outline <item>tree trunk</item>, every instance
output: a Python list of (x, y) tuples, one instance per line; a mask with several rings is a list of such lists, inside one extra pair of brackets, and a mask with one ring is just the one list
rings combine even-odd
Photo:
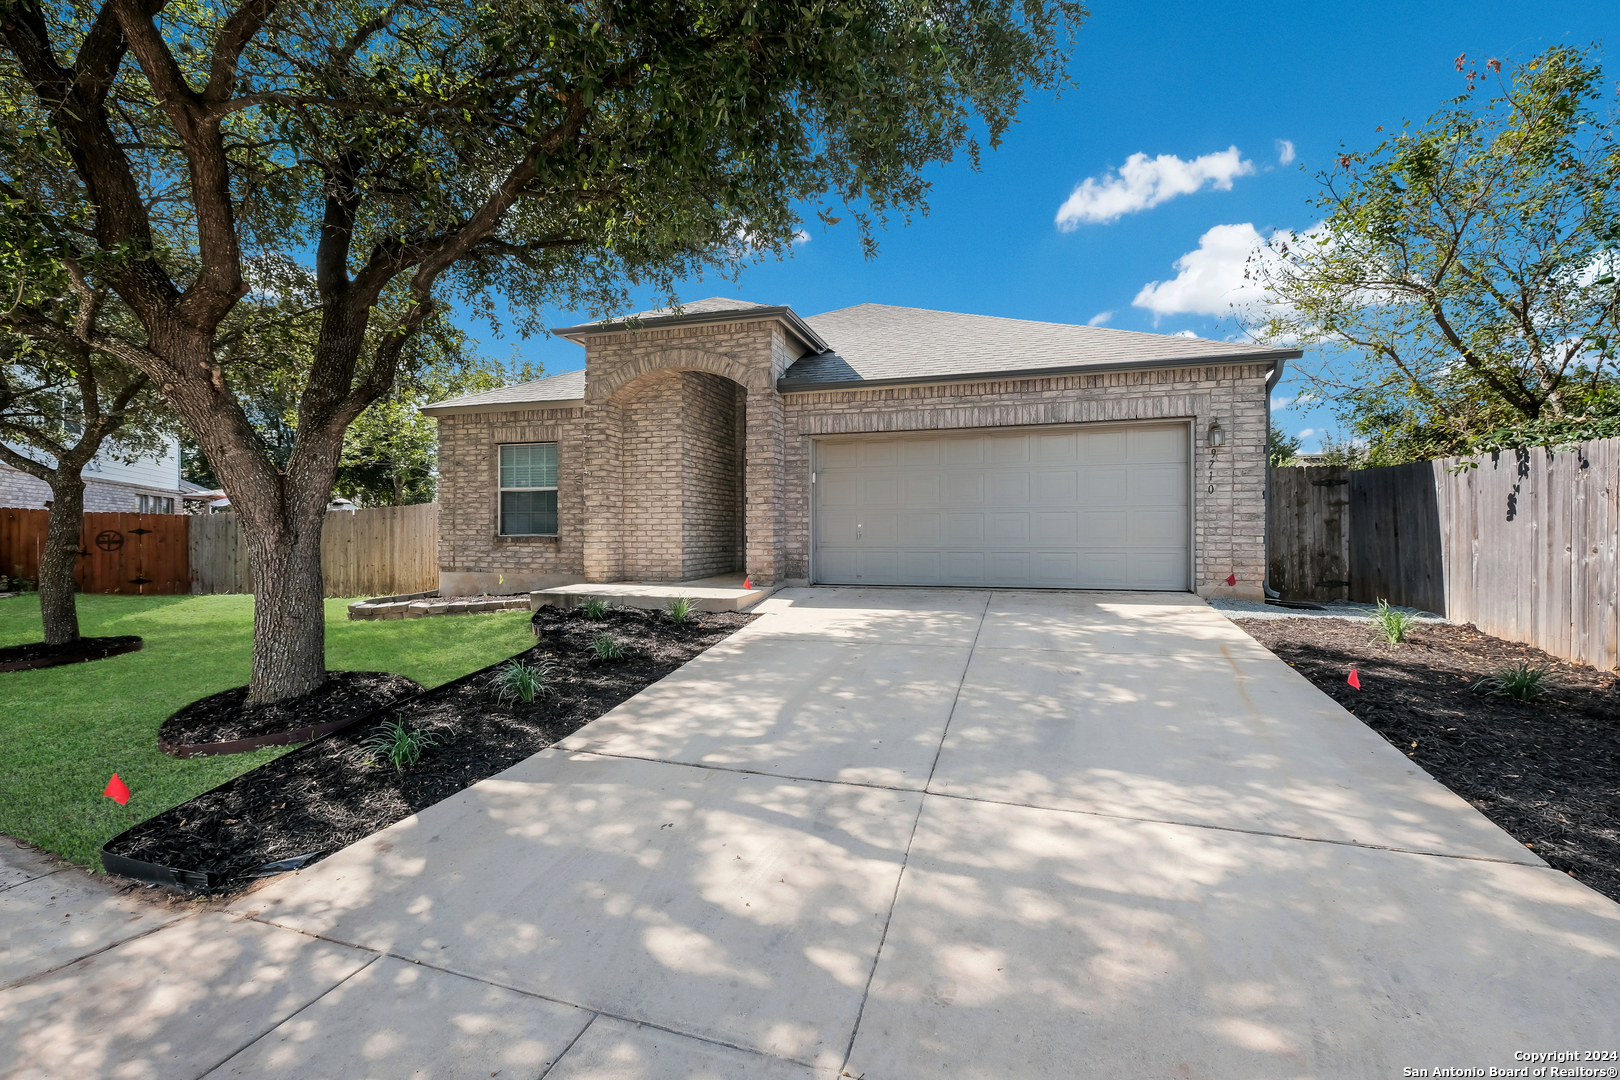
[(78, 640), (80, 633), (76, 610), (75, 571), (81, 540), (85, 485), (76, 472), (67, 476), (59, 469), (51, 481), (52, 503), (49, 511), (47, 533), (39, 564), (38, 588), (45, 643), (55, 645)]
[(254, 579), (255, 601), (251, 681), (247, 704), (252, 706), (299, 697), (314, 691), (326, 681), (321, 540), (324, 512), (324, 505), (314, 510), (287, 508), (276, 527), (244, 527)]

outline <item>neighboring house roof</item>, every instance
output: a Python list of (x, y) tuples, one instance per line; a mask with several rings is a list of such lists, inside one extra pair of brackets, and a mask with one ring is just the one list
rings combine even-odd
[[(1274, 364), (1303, 355), (1299, 350), (1079, 325), (1041, 322), (867, 303), (800, 320), (789, 308), (718, 297), (688, 303), (679, 317), (661, 308), (627, 317), (642, 328), (664, 322), (697, 323), (723, 321), (741, 312), (783, 318), (812, 350), (788, 367), (776, 387), (782, 392), (1168, 367), (1249, 361)], [(431, 415), (489, 410), (490, 406), (583, 401), (586, 373), (578, 371), (434, 403), (420, 410)], [(576, 342), (584, 335), (625, 328), (623, 321), (557, 329), (553, 333)]]
[(777, 386), (782, 391), (932, 382), (984, 376), (997, 377), (1180, 366), (1192, 363), (1246, 361), (1275, 362), (1303, 355), (1297, 350), (1069, 324), (1059, 324), (867, 303), (811, 317), (806, 321), (832, 344), (829, 352), (801, 357), (784, 374)]
[(429, 415), (443, 415), (457, 412), (486, 411), (492, 406), (510, 404), (525, 404), (551, 402), (574, 402), (583, 400), (585, 387), (585, 371), (579, 370), (470, 395), (449, 399), (424, 406), (419, 411)]
[(634, 314), (621, 319), (554, 329), (553, 334), (577, 342), (586, 335), (620, 330), (649, 328), (670, 322), (689, 324), (731, 321), (741, 312), (753, 317), (778, 317), (811, 353), (824, 352), (829, 346), (814, 330), (789, 307), (782, 305), (765, 305), (733, 298), (712, 297), (684, 304), (679, 315), (667, 307)]

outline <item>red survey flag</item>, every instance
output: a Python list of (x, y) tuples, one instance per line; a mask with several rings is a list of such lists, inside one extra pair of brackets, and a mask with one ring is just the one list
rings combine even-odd
[(103, 794), (121, 805), (126, 805), (130, 797), (130, 790), (115, 772), (105, 789)]
[(752, 590), (751, 577), (745, 576), (744, 586), (745, 590)]
[(1235, 586), (1236, 580), (1235, 572), (1227, 577), (1226, 584), (1229, 586)]
[(1352, 667), (1349, 674), (1347, 681), (1349, 685), (1357, 689), (1361, 689), (1361, 685), (1356, 667)]

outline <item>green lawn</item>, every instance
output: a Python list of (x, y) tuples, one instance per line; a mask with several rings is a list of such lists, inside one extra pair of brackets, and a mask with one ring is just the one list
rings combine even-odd
[[(80, 629), (86, 636), (141, 635), (142, 651), (93, 662), (32, 671), (0, 673), (0, 830), (99, 870), (99, 845), (123, 830), (286, 751), (284, 747), (237, 755), (176, 760), (160, 753), (155, 742), (160, 723), (184, 704), (246, 682), (249, 677), (253, 596), (150, 597), (80, 595)], [(533, 643), (524, 611), (407, 620), (348, 621), (343, 599), (326, 600), (328, 668), (400, 672), (426, 686), (435, 686), (529, 648)], [(0, 600), (0, 646), (41, 640), (37, 594)], [(132, 790), (130, 801), (123, 808), (101, 794), (115, 770)]]

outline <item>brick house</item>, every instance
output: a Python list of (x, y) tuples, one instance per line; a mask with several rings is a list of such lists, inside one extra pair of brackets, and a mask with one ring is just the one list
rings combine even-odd
[(747, 571), (757, 584), (808, 583), (1184, 590), (1254, 598), (1262, 596), (1269, 391), (1295, 351), (1164, 335), (866, 304), (804, 319), (788, 308), (716, 298), (615, 323), (590, 324), (555, 331), (586, 349), (584, 370), (427, 405), (439, 428), (440, 578), (443, 593), (514, 592), (581, 582), (673, 582)]

